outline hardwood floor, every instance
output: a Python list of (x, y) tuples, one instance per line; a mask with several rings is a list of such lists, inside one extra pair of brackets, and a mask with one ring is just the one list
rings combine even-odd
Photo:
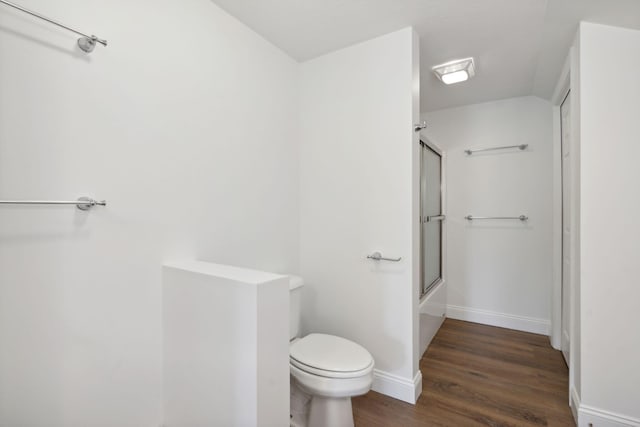
[(418, 426), (575, 426), (568, 402), (568, 371), (561, 354), (550, 346), (548, 337), (505, 329), (447, 319), (420, 362), (420, 367), (423, 377), (423, 392), (415, 406), (374, 392), (352, 399), (355, 422), (357, 427)]

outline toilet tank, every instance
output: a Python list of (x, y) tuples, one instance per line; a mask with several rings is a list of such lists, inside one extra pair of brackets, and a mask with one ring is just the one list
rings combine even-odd
[(290, 341), (299, 336), (301, 316), (301, 306), (302, 288), (304, 284), (303, 279), (297, 276), (290, 276), (290, 283), (289, 281), (290, 289)]

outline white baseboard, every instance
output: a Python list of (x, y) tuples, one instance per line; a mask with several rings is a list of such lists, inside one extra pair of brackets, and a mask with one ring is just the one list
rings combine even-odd
[(372, 390), (391, 397), (413, 404), (415, 404), (422, 391), (422, 375), (419, 370), (413, 379), (413, 380), (391, 374), (374, 368)]
[(580, 398), (575, 389), (572, 386), (570, 396), (570, 405), (575, 420), (578, 427), (640, 427), (640, 419), (635, 418), (619, 414), (582, 404)]
[(575, 388), (572, 386), (570, 390), (570, 406), (575, 423), (578, 424), (579, 415), (580, 401), (580, 397), (577, 392)]
[(549, 336), (550, 326), (550, 320), (544, 319), (534, 318), (514, 315), (467, 307), (451, 305), (447, 305), (447, 317), (449, 318), (500, 327)]
[(640, 426), (640, 419), (618, 414), (581, 404), (578, 411), (578, 427), (636, 427)]

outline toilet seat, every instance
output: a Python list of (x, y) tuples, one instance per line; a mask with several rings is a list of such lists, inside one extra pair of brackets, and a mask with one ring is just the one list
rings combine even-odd
[(374, 362), (372, 357), (368, 351), (356, 343), (340, 337), (324, 334), (311, 334), (294, 342), (290, 348), (290, 363), (300, 370), (311, 374), (327, 378), (356, 378), (369, 375), (373, 371)]
[(314, 368), (298, 361), (290, 357), (290, 365), (300, 370), (310, 374), (322, 377), (333, 379), (345, 379), (356, 378), (366, 376), (370, 374), (373, 370), (374, 366), (373, 362), (368, 366), (364, 369), (357, 371), (340, 372), (334, 371), (330, 371)]
[(366, 374), (351, 378), (333, 378), (314, 374), (298, 368), (295, 364), (290, 364), (290, 374), (295, 380), (297, 385), (305, 392), (313, 396), (320, 396), (334, 398), (348, 398), (360, 395), (365, 394), (370, 390), (373, 378), (373, 368)]

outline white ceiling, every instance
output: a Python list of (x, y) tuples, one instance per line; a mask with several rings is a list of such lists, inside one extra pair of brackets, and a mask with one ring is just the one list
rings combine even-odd
[[(299, 61), (304, 61), (347, 46), (412, 25), (420, 35), (422, 76), (421, 81), (422, 112), (512, 97), (530, 95), (550, 98), (579, 21), (583, 20), (640, 29), (640, 0), (212, 0), (218, 5)], [(471, 56), (476, 57), (477, 77), (467, 82), (450, 86), (443, 85), (429, 72), (432, 66), (446, 61)]]

